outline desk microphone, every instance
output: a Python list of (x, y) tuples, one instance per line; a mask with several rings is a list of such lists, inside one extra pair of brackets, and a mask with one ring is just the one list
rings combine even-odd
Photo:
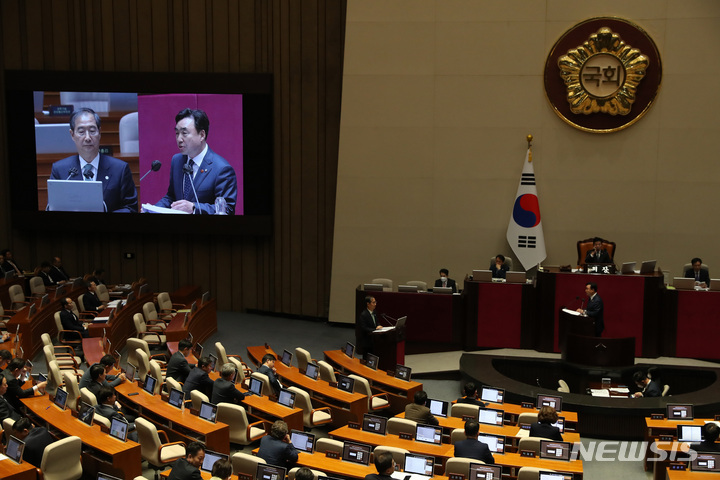
[(154, 171), (158, 171), (161, 168), (162, 164), (159, 160), (154, 160), (151, 164), (151, 168), (141, 177), (139, 181), (141, 181), (150, 173)]
[(188, 163), (187, 163), (182, 166), (184, 174), (187, 174), (195, 197), (198, 208), (199, 208), (199, 202), (196, 191), (194, 186), (193, 177), (192, 179), (193, 167)]
[(68, 180), (73, 176), (75, 176), (78, 172), (77, 168), (73, 167), (68, 170), (69, 174), (66, 180)]

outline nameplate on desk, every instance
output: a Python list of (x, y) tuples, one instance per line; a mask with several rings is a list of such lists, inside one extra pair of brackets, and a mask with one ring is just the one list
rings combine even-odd
[(651, 415), (651, 419), (654, 420), (664, 420), (664, 414), (652, 413)]
[(531, 450), (521, 450), (520, 453), (521, 457), (535, 458), (536, 456), (536, 452)]
[(477, 416), (465, 415), (462, 416), (462, 421), (465, 422), (473, 420), (477, 420)]
[(449, 480), (464, 480), (465, 478), (466, 477), (462, 474), (456, 473), (450, 473), (448, 476)]
[(520, 429), (525, 430), (530, 430), (531, 426), (530, 424), (522, 423), (524, 424), (519, 424)]
[(348, 422), (347, 426), (349, 427), (347, 428), (359, 430), (361, 427), (361, 425), (359, 423), (355, 422)]
[(534, 409), (535, 407), (533, 403), (529, 402), (522, 402), (521, 404), (521, 408), (527, 408)]
[(69, 116), (73, 113), (74, 109), (74, 105), (59, 105), (55, 106), (51, 105), (49, 108), (49, 116)]
[(683, 463), (670, 463), (668, 467), (670, 470), (674, 470), (683, 471), (687, 470), (687, 465)]
[(614, 274), (616, 269), (614, 264), (586, 264), (585, 269), (586, 273), (609, 274)]
[(413, 440), (414, 436), (415, 435), (405, 432), (400, 432), (399, 434), (399, 438), (403, 440)]
[(113, 147), (109, 145), (102, 146), (102, 144), (99, 148), (99, 153), (110, 156), (114, 155), (113, 154)]
[(254, 480), (252, 475), (247, 474), (243, 473), (237, 473), (238, 480)]
[(339, 459), (340, 457), (340, 452), (328, 450), (327, 452), (326, 450), (326, 458), (335, 459)]
[(330, 387), (332, 388), (336, 388), (338, 387), (338, 383), (336, 382), (328, 382)]
[(672, 435), (659, 435), (659, 441), (664, 442), (673, 442), (674, 440), (674, 436)]

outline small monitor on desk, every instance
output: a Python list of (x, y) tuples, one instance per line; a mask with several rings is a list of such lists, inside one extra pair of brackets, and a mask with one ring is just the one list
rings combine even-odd
[(482, 387), (480, 397), (482, 401), (501, 404), (504, 403), (504, 390), (499, 388), (489, 387)]
[(360, 464), (365, 466), (369, 465), (372, 447), (368, 445), (346, 441), (343, 446), (342, 459), (344, 461)]
[(429, 456), (412, 453), (406, 453), (405, 455), (404, 472), (414, 474), (430, 477), (434, 476), (434, 467), (435, 459), (433, 456)]
[(217, 405), (208, 402), (202, 401), (199, 413), (199, 417), (210, 422), (215, 423), (217, 422)]
[(354, 356), (355, 349), (355, 345), (349, 342), (346, 342), (345, 346), (343, 352), (344, 350), (345, 355), (349, 357), (349, 358), (353, 358)]
[(62, 388), (58, 388), (55, 395), (53, 403), (62, 410), (65, 410), (66, 406), (67, 398), (68, 395), (66, 391)]
[(371, 291), (382, 292), (383, 290), (383, 286), (384, 285), (380, 284), (367, 283), (363, 285), (363, 290), (366, 291)]
[(439, 445), (442, 443), (442, 427), (422, 424), (417, 424), (415, 434), (415, 440), (419, 442), (432, 444)]
[(37, 308), (35, 303), (32, 303), (29, 308), (28, 314), (27, 318), (29, 319), (33, 317), (35, 314), (37, 310)]
[(213, 465), (219, 460), (228, 460), (230, 455), (209, 450), (205, 450), (205, 456), (202, 464), (200, 470), (207, 472), (212, 472)]
[(696, 458), (690, 462), (690, 470), (694, 472), (720, 472), (720, 453), (704, 453), (698, 452)]
[(481, 442), (487, 445), (491, 453), (496, 454), (505, 454), (504, 446), (505, 448), (506, 437), (502, 435), (497, 435), (486, 433), (480, 432), (477, 439)]
[(657, 260), (649, 260), (647, 261), (643, 261), (641, 265), (640, 272), (638, 272), (642, 275), (648, 275), (653, 274), (656, 266)]
[(489, 465), (478, 463), (470, 463), (468, 480), (501, 480), (502, 476), (502, 467), (498, 465)]
[(250, 392), (258, 396), (262, 396), (263, 382), (260, 380), (256, 378), (252, 377), (250, 377), (249, 382), (249, 392)]
[(60, 285), (56, 288), (55, 293), (55, 299), (61, 298), (65, 295), (66, 289), (65, 285)]
[(561, 442), (549, 440), (540, 440), (540, 458), (543, 459), (570, 461), (570, 458), (573, 444), (569, 442)]
[(284, 350), (281, 358), (281, 362), (285, 365), (289, 367), (293, 366), (292, 365), (291, 363), (292, 361), (293, 353), (289, 352), (288, 350)]
[(417, 285), (398, 285), (398, 292), (407, 293), (417, 293), (418, 289)]
[(386, 435), (387, 419), (388, 418), (377, 415), (366, 413), (363, 416), (362, 431), (382, 435)]
[(95, 411), (93, 406), (81, 400), (78, 412), (78, 419), (87, 425), (92, 426)]
[(678, 290), (695, 290), (695, 278), (675, 277), (673, 279), (673, 287)]
[(8, 271), (4, 273), (4, 277), (5, 281), (9, 281), (13, 279), (15, 275), (15, 272), (13, 271)]
[(315, 440), (315, 435), (307, 432), (295, 430), (291, 430), (290, 436), (290, 440), (294, 447), (299, 450), (308, 453), (312, 454)]
[(184, 391), (177, 389), (171, 389), (169, 394), (168, 401), (169, 404), (179, 409), (182, 409), (184, 404)]
[(218, 358), (213, 354), (209, 354), (208, 357), (210, 360), (211, 371), (215, 371), (216, 369), (217, 362)]
[(45, 294), (41, 296), (40, 308), (46, 307), (45, 306), (48, 304), (50, 300), (49, 298), (49, 294)]
[(157, 383), (157, 379), (151, 375), (147, 373), (143, 389), (144, 391), (151, 395), (155, 395), (154, 394), (155, 387)]
[(429, 407), (431, 412), (434, 416), (446, 418), (448, 415), (449, 406), (449, 402), (435, 399), (428, 399), (425, 406)]
[(538, 394), (537, 399), (536, 408), (540, 409), (544, 406), (549, 406), (554, 408), (558, 413), (562, 411), (562, 397), (542, 394)]
[(203, 347), (201, 343), (197, 342), (194, 347), (192, 352), (194, 356), (198, 359), (202, 357)]
[(364, 357), (365, 359), (365, 363), (367, 367), (373, 370), (377, 370), (379, 362), (379, 357), (370, 353), (365, 353)]
[(134, 365), (130, 363), (128, 363), (125, 371), (127, 380), (131, 382), (135, 380), (135, 373), (137, 369), (138, 368)]
[(473, 281), (486, 282), (492, 282), (492, 272), (489, 270), (473, 270)]
[(453, 291), (452, 287), (433, 287), (433, 293), (438, 294), (451, 294), (454, 292)]
[(336, 376), (338, 389), (348, 393), (354, 393), (354, 387), (355, 379), (345, 375), (337, 373)]
[(126, 300), (126, 304), (128, 304), (135, 301), (135, 298), (136, 296), (134, 291), (132, 291), (128, 293)]
[(700, 442), (703, 440), (702, 425), (688, 425), (678, 424), (677, 427), (677, 434), (678, 442)]
[(693, 404), (675, 404), (669, 403), (666, 407), (666, 418), (669, 420), (680, 420), (684, 421), (689, 420), (693, 420)]
[(125, 442), (127, 439), (127, 435), (129, 428), (129, 424), (125, 419), (113, 417), (111, 420), (111, 424), (109, 433), (112, 437)]
[(11, 459), (18, 464), (22, 463), (22, 458), (25, 445), (24, 441), (21, 440), (11, 435), (6, 446), (5, 455)]
[(631, 274), (635, 273), (634, 268), (635, 270), (636, 262), (634, 261), (630, 262), (626, 262), (622, 263), (621, 268), (621, 273), (624, 274)]
[(503, 410), (492, 409), (488, 408), (479, 408), (478, 422), (482, 424), (501, 426), (503, 425), (504, 414)]
[(505, 278), (507, 283), (511, 283), (522, 284), (526, 283), (526, 272), (508, 271), (507, 270)]
[(401, 380), (410, 381), (411, 375), (411, 368), (403, 365), (397, 364), (396, 367), (395, 373), (395, 377), (401, 379)]
[(295, 393), (292, 392), (286, 389), (281, 389), (278, 398), (278, 403), (286, 407), (290, 408), (294, 408), (295, 402)]
[(201, 300), (201, 306), (206, 304), (210, 299), (210, 291), (207, 291), (202, 295)]
[(191, 304), (190, 311), (191, 312), (189, 312), (191, 316), (194, 316), (198, 308), (198, 306), (197, 301), (195, 301)]
[(267, 464), (258, 464), (256, 473), (255, 480), (284, 480), (286, 476), (287, 469), (285, 468)]
[(317, 380), (319, 372), (319, 368), (318, 364), (308, 363), (306, 368), (305, 375), (313, 380)]

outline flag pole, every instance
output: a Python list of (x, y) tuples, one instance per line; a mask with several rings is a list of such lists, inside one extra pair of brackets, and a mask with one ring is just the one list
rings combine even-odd
[(528, 162), (530, 163), (532, 162), (532, 158), (531, 143), (533, 139), (533, 136), (530, 134), (528, 134), (526, 138), (527, 139), (529, 155), (528, 158)]

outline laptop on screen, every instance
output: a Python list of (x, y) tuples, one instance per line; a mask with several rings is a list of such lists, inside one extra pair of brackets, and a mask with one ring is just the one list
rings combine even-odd
[(93, 406), (81, 400), (78, 412), (78, 419), (87, 425), (92, 426), (95, 412)]
[(278, 398), (278, 403), (289, 408), (294, 408), (295, 400), (295, 393), (292, 392), (286, 389), (281, 389)]
[(217, 410), (217, 405), (207, 402), (203, 401), (199, 413), (199, 417), (212, 423), (216, 423), (217, 419), (216, 420)]
[(703, 440), (702, 427), (701, 425), (688, 425), (679, 424), (677, 427), (677, 437), (679, 442), (700, 442)]
[(291, 442), (295, 448), (301, 451), (312, 454), (314, 446), (315, 439), (315, 435), (311, 433), (298, 431), (299, 430), (291, 430), (290, 439)]
[(62, 388), (58, 388), (55, 395), (54, 400), (54, 404), (60, 408), (61, 410), (65, 410), (66, 406), (67, 398), (67, 392)]
[(355, 379), (351, 378), (348, 376), (340, 374), (336, 374), (337, 384), (339, 389), (348, 393), (354, 393), (354, 387)]
[(631, 262), (626, 262), (622, 263), (621, 268), (621, 273), (624, 274), (631, 274), (635, 273), (634, 271), (636, 264), (635, 260)]
[(441, 417), (446, 418), (448, 415), (449, 406), (449, 402), (435, 399), (428, 399), (426, 405), (428, 407), (429, 407), (432, 414), (437, 417)]
[(496, 454), (504, 454), (505, 452), (504, 445), (505, 447), (506, 437), (502, 435), (497, 435), (485, 433), (481, 432), (478, 436), (478, 441), (479, 441), (487, 445), (491, 453)]
[(111, 420), (111, 424), (109, 433), (112, 437), (125, 442), (127, 439), (127, 435), (129, 428), (128, 422), (124, 419), (112, 417)]
[(157, 379), (151, 375), (147, 374), (143, 388), (143, 390), (151, 395), (154, 395), (154, 390), (157, 383)]
[(285, 468), (267, 464), (258, 464), (255, 480), (284, 480), (286, 476), (287, 469)]
[(504, 390), (502, 389), (490, 387), (483, 387), (481, 390), (481, 400), (488, 402), (502, 404), (504, 401)]
[(104, 212), (103, 191), (102, 181), (64, 180), (47, 179), (47, 183), (48, 205), (47, 210), (52, 211), (95, 212)]
[(171, 389), (169, 394), (168, 401), (169, 404), (177, 408), (182, 409), (184, 405), (184, 391), (177, 389)]
[(319, 368), (318, 364), (308, 363), (306, 368), (305, 375), (313, 380), (317, 380), (319, 372)]
[(5, 455), (11, 459), (18, 464), (22, 463), (22, 457), (25, 445), (24, 441), (21, 440), (11, 435), (6, 446)]
[(285, 349), (283, 352), (281, 359), (281, 362), (285, 365), (289, 367), (291, 367), (292, 358), (294, 354)]
[(693, 404), (672, 404), (668, 403), (666, 407), (666, 418), (669, 420), (693, 420)]
[(401, 380), (410, 381), (411, 375), (411, 368), (403, 365), (397, 364), (396, 367), (395, 373), (395, 377), (401, 379)]
[(345, 441), (343, 446), (342, 459), (344, 461), (360, 464), (365, 466), (369, 465), (372, 449), (372, 447), (368, 445)]
[(258, 396), (262, 396), (263, 382), (260, 380), (256, 378), (252, 377), (250, 377), (249, 382), (249, 392)]
[(540, 459), (547, 459), (569, 461), (572, 449), (572, 443), (568, 442), (560, 442), (548, 440), (540, 440)]
[(377, 415), (366, 413), (363, 416), (362, 431), (373, 433), (381, 435), (385, 435), (387, 427), (387, 418)]
[(366, 352), (365, 357), (366, 366), (374, 370), (377, 370), (379, 362), (379, 357), (375, 355)]
[(539, 409), (545, 406), (550, 406), (554, 408), (558, 413), (562, 411), (562, 397), (550, 395), (538, 394), (537, 397), (536, 408)]
[(477, 463), (471, 463), (469, 469), (468, 480), (500, 480), (502, 477), (502, 467), (498, 465), (489, 465)]
[(484, 424), (502, 426), (504, 417), (504, 411), (495, 409), (485, 408), (479, 408), (478, 423)]
[(205, 455), (204, 460), (201, 466), (200, 470), (208, 472), (212, 472), (212, 469), (215, 463), (219, 460), (228, 460), (230, 455), (209, 450), (205, 450)]
[(355, 349), (355, 345), (349, 342), (346, 342), (344, 349), (344, 354), (350, 358), (353, 358), (354, 356)]
[(420, 475), (426, 477), (432, 477), (434, 474), (434, 469), (435, 457), (411, 453), (406, 453), (405, 456), (404, 472), (416, 475)]
[(442, 443), (442, 427), (422, 424), (417, 424), (415, 434), (415, 440), (419, 442), (432, 444), (439, 445)]
[(696, 458), (690, 462), (690, 470), (694, 472), (720, 472), (720, 453), (702, 453), (698, 452)]
[(383, 284), (366, 283), (364, 284), (363, 285), (363, 290), (366, 291), (371, 291), (382, 292), (383, 290)]

